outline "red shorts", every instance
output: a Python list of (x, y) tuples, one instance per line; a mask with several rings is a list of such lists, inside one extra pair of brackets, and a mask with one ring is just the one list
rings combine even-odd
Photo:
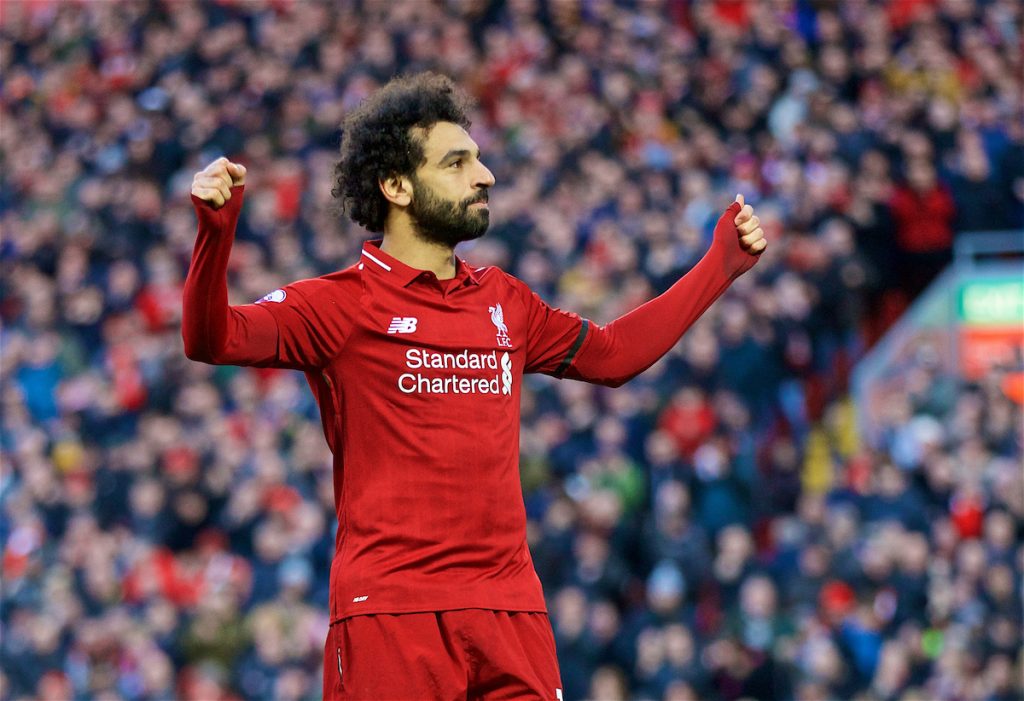
[(561, 684), (551, 626), (547, 614), (467, 609), (429, 613), (360, 615), (343, 620), (330, 627), (325, 648), (323, 701), (346, 699), (399, 701), (536, 698), (554, 701), (562, 699)]

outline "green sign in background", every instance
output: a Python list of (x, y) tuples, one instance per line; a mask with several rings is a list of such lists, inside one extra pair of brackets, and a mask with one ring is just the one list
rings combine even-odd
[(965, 281), (960, 288), (957, 301), (957, 309), (960, 320), (966, 325), (1015, 325), (1024, 324), (1024, 279), (1016, 278), (1001, 278), (997, 279)]

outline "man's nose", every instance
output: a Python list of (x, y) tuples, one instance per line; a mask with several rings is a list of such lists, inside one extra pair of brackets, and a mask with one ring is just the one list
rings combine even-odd
[(475, 187), (484, 188), (491, 188), (495, 183), (495, 179), (493, 174), (482, 162), (478, 162), (479, 165), (474, 184)]

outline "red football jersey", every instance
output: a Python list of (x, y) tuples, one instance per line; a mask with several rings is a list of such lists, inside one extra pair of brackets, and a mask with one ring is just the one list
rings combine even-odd
[(254, 305), (227, 305), (226, 268), (244, 192), (240, 186), (218, 211), (193, 197), (200, 228), (184, 293), (183, 336), (188, 357), (214, 363), (303, 369), (320, 407), (325, 435), (334, 456), (335, 502), (339, 526), (330, 580), (332, 621), (361, 614), (480, 608), (514, 611), (546, 611), (528, 548), (518, 466), (521, 383), (524, 373), (541, 373), (618, 385), (653, 364), (756, 257), (740, 251), (732, 219), (740, 209), (736, 203), (720, 218), (710, 252), (667, 292), (602, 328), (546, 304), (522, 282), (494, 267), (473, 269), (458, 259), (454, 280), (439, 281), (433, 273), (413, 269), (367, 242), (358, 263), (342, 271), (276, 289)]
[(288, 285), (261, 302), (277, 324), (279, 359), (283, 364), (304, 369), (320, 404), (325, 432), (335, 458), (335, 495), (339, 528), (331, 576), (333, 620), (361, 613), (390, 613), (467, 608), (544, 611), (545, 605), (526, 542), (526, 522), (519, 477), (520, 390), (524, 372), (553, 372), (568, 364), (586, 333), (580, 317), (551, 309), (516, 279), (495, 268), (471, 269), (459, 259), (455, 279), (441, 283), (433, 273), (412, 269), (367, 242), (359, 264), (337, 273)]
[[(564, 372), (585, 337), (587, 325), (579, 316), (549, 308), (519, 280), (494, 267), (473, 269), (458, 259), (455, 279), (440, 282), (433, 273), (412, 269), (367, 242), (357, 265), (324, 277), (296, 282), (265, 296), (254, 309), (233, 308), (247, 318), (246, 338), (238, 339), (231, 363), (303, 369), (318, 401), (326, 437), (334, 456), (335, 501), (339, 525), (330, 583), (332, 621), (358, 614), (481, 608), (520, 611), (547, 610), (526, 542), (526, 521), (519, 476), (520, 391), (524, 372)], [(232, 230), (242, 197), (238, 195), (216, 214)], [(273, 345), (259, 341), (275, 337)]]

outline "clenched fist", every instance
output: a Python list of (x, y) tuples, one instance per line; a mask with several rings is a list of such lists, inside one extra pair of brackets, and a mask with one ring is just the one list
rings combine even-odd
[(244, 185), (246, 173), (246, 169), (243, 165), (229, 161), (226, 157), (220, 157), (194, 176), (191, 192), (195, 197), (208, 203), (215, 209), (220, 208), (231, 198), (231, 188)]
[(735, 200), (740, 206), (740, 210), (733, 221), (739, 234), (740, 247), (746, 252), (753, 255), (757, 255), (763, 252), (768, 245), (758, 217), (754, 215), (752, 207), (744, 203), (743, 195), (739, 194)]

